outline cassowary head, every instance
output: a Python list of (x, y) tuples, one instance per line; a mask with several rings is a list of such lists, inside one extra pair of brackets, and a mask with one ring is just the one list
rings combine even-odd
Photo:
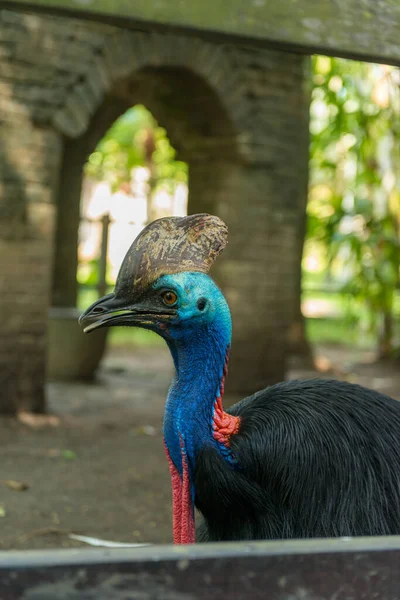
[(89, 307), (80, 318), (80, 323), (86, 334), (100, 327), (119, 326), (135, 326), (153, 330), (168, 341), (196, 334), (198, 329), (211, 323), (219, 312), (218, 307), (226, 303), (217, 286), (207, 274), (216, 258), (223, 250), (227, 242), (227, 226), (217, 217), (205, 214), (199, 214), (182, 218), (172, 217), (164, 218), (153, 222), (144, 229), (135, 240), (126, 255), (119, 272), (114, 292), (102, 298)]

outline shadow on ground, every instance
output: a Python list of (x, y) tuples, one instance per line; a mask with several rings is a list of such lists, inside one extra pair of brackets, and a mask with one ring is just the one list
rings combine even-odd
[[(167, 349), (157, 347), (137, 350), (113, 350), (106, 358), (97, 382), (91, 385), (51, 383), (48, 387), (50, 410), (60, 417), (60, 426), (35, 429), (9, 419), (0, 420), (1, 451), (0, 516), (0, 549), (20, 549), (81, 546), (67, 536), (72, 533), (125, 542), (167, 543), (171, 541), (169, 472), (163, 452), (161, 428), (164, 400), (173, 370)], [(318, 364), (321, 369), (328, 369), (326, 376), (344, 378), (379, 390), (400, 399), (400, 375), (389, 365), (373, 365), (371, 355), (336, 347), (319, 348)], [(291, 378), (317, 377), (322, 374), (292, 364)], [(8, 480), (26, 483), (27, 489), (19, 492)]]

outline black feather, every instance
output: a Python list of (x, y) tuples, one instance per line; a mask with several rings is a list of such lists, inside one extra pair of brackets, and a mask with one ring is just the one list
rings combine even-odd
[(383, 535), (400, 534), (400, 403), (389, 397), (357, 385), (329, 380), (284, 382), (270, 387), (240, 402), (226, 412), (242, 417), (239, 433), (232, 437), (231, 447), (240, 468), (233, 468), (212, 445), (203, 447), (196, 457), (195, 478), (196, 506), (205, 518), (196, 536), (199, 541), (270, 539)]

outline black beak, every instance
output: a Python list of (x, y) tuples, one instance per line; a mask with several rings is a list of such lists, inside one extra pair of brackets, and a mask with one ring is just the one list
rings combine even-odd
[(110, 294), (98, 300), (89, 307), (79, 318), (79, 323), (85, 333), (89, 333), (94, 330), (103, 327), (118, 326), (125, 326), (151, 327), (158, 323), (164, 323), (176, 315), (176, 311), (166, 309), (160, 310), (156, 310), (148, 305), (145, 301), (137, 303), (135, 302), (130, 305), (124, 300), (116, 297), (115, 294)]

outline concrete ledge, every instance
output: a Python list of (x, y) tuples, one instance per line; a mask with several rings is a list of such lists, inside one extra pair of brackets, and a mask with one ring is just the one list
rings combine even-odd
[(366, 600), (393, 600), (399, 597), (400, 581), (400, 537), (358, 538), (194, 545), (190, 546), (159, 546), (122, 550), (67, 550), (16, 552), (0, 553), (0, 597), (4, 600), (101, 600), (154, 600), (158, 598), (165, 600), (219, 600), (230, 598), (237, 600), (291, 599), (317, 598), (321, 600), (359, 598)]
[(40, 10), (54, 14), (62, 14), (101, 21), (126, 27), (142, 28), (146, 26), (198, 32), (210, 35), (227, 37), (250, 44), (274, 45), (295, 52), (311, 53), (315, 52), (364, 60), (400, 64), (400, 46), (398, 42), (400, 26), (400, 3), (396, 0), (385, 0), (378, 2), (374, 0), (342, 0), (317, 2), (313, 0), (283, 0), (276, 2), (269, 0), (204, 0), (200, 1), (160, 0), (153, 2), (146, 0), (61, 0), (10, 0), (1, 4), (14, 9)]

